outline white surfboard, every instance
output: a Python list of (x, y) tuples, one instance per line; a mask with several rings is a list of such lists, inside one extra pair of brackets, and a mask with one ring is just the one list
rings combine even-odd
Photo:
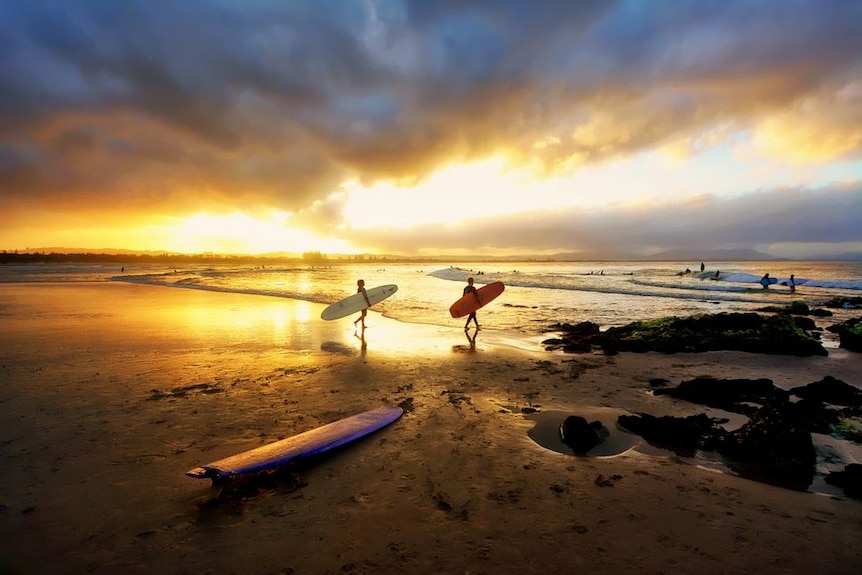
[[(369, 307), (368, 303), (360, 292), (329, 305), (321, 314), (322, 320), (332, 320), (342, 318), (360, 311)], [(397, 285), (393, 284), (379, 286), (366, 290), (369, 302), (373, 305), (386, 299), (397, 291)]]

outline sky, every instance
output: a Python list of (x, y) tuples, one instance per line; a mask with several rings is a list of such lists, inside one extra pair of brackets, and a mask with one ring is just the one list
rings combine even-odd
[(0, 16), (0, 250), (50, 247), (262, 254), (271, 252), (380, 253), (408, 256), (485, 254), (502, 256), (568, 254), (585, 257), (646, 257), (667, 250), (751, 249), (794, 258), (862, 250), (862, 3), (854, 0), (530, 0), (182, 0), (2, 0)]

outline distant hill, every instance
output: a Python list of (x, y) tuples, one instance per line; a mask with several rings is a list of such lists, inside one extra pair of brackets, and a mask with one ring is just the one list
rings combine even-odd
[(601, 253), (592, 253), (572, 252), (556, 254), (547, 259), (566, 261), (681, 261), (686, 262), (715, 261), (764, 261), (784, 259), (759, 251), (748, 249), (719, 249), (697, 250), (686, 248), (666, 250), (648, 255), (639, 254)]
[(844, 253), (832, 254), (820, 254), (806, 259), (817, 261), (841, 261), (862, 262), (862, 252), (842, 252)]
[(22, 253), (43, 254), (94, 254), (117, 255), (126, 255), (137, 256), (144, 255), (151, 256), (174, 255), (185, 255), (178, 252), (171, 252), (163, 250), (135, 250), (111, 248), (101, 248), (95, 249), (62, 247), (49, 247), (29, 248), (17, 251)]
[(648, 255), (638, 254), (587, 252), (564, 252), (548, 255), (523, 254), (516, 256), (498, 256), (483, 254), (452, 256), (446, 255), (404, 256), (392, 254), (325, 254), (318, 252), (299, 253), (275, 252), (256, 254), (233, 254), (201, 253), (193, 254), (153, 250), (147, 251), (110, 248), (94, 249), (59, 247), (43, 247), (12, 251), (4, 250), (7, 261), (22, 259), (42, 261), (35, 257), (23, 258), (25, 254), (42, 255), (44, 260), (71, 261), (75, 259), (120, 261), (124, 258), (180, 261), (203, 260), (244, 260), (262, 262), (267, 261), (274, 262), (279, 260), (313, 262), (319, 261), (342, 262), (402, 261), (407, 262), (441, 262), (568, 261), (680, 261), (695, 265), (701, 261), (766, 261), (797, 260), (862, 262), (862, 252), (847, 252), (832, 254), (821, 254), (809, 257), (783, 258), (751, 249), (720, 249), (698, 250), (687, 248), (667, 250)]

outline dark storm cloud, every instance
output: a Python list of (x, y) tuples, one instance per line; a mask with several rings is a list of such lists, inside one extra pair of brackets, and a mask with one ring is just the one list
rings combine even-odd
[(816, 127), (821, 117), (834, 132), (862, 123), (862, 96), (849, 90), (849, 101), (838, 106), (833, 95), (859, 79), (862, 68), (862, 3), (837, 0), (737, 2), (549, 1), (300, 1), (214, 2), (210, 1), (6, 0), (0, 10), (0, 189), (18, 202), (49, 202), (66, 194), (77, 194), (82, 204), (109, 199), (120, 207), (181, 206), (202, 202), (256, 204), (297, 210), (326, 195), (343, 179), (416, 181), (446, 162), (481, 158), (496, 151), (554, 172), (648, 148), (722, 121), (745, 125), (759, 113), (784, 109), (809, 96), (809, 120)]
[(599, 209), (570, 209), (551, 212), (537, 211), (466, 222), (456, 227), (445, 225), (426, 225), (407, 230), (352, 230), (351, 235), (354, 240), (376, 251), (398, 253), (434, 253), (467, 248), (479, 253), (516, 250), (523, 253), (560, 252), (579, 252), (589, 256), (612, 258), (642, 256), (679, 247), (708, 250), (791, 244), (801, 241), (831, 243), (862, 243), (862, 184), (834, 185), (814, 190), (778, 189), (732, 198), (701, 196), (678, 203), (658, 204), (643, 208), (613, 206)]

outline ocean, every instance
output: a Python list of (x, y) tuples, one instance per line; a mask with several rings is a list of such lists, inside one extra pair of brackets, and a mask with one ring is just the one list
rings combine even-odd
[[(174, 268), (163, 265), (116, 264), (0, 265), (0, 282), (45, 282), (112, 281), (305, 300), (326, 305), (356, 292), (356, 280), (364, 279), (367, 287), (396, 283), (399, 292), (373, 308), (387, 317), (403, 322), (460, 327), (462, 320), (450, 318), (448, 307), (461, 296), (467, 277), (473, 277), (477, 286), (499, 280), (507, 287), (501, 296), (478, 312), (484, 330), (498, 330), (533, 341), (556, 323), (596, 322), (604, 329), (633, 321), (706, 313), (753, 311), (764, 306), (782, 306), (798, 300), (815, 308), (836, 297), (862, 297), (862, 262), (752, 261), (706, 262), (701, 272), (700, 262), (456, 262), (450, 264), (361, 262), (347, 264), (256, 266), (252, 265), (198, 264)], [(833, 309), (834, 317), (817, 321), (824, 326), (859, 315), (858, 309)], [(767, 272), (779, 282), (764, 290), (758, 281)], [(796, 279), (795, 293), (785, 284), (793, 273)], [(837, 345), (825, 332), (826, 346)]]

